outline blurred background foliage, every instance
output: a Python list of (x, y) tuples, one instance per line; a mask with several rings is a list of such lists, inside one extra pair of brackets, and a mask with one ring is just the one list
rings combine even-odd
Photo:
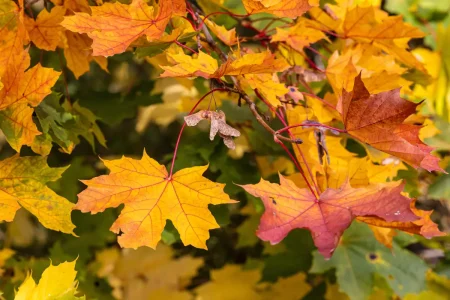
[[(345, 234), (339, 247), (331, 260), (326, 261), (315, 251), (309, 231), (295, 230), (279, 245), (271, 246), (258, 240), (254, 233), (263, 209), (262, 203), (232, 183), (257, 183), (260, 177), (277, 181), (277, 172), (292, 174), (294, 167), (268, 133), (258, 126), (247, 108), (237, 106), (237, 100), (228, 95), (216, 94), (215, 103), (227, 114), (227, 121), (242, 132), (235, 150), (230, 150), (217, 140), (209, 142), (207, 129), (187, 128), (182, 138), (176, 169), (210, 163), (206, 177), (226, 184), (225, 192), (240, 202), (236, 205), (210, 207), (221, 228), (211, 232), (207, 251), (183, 246), (170, 220), (163, 233), (163, 243), (156, 249), (121, 250), (109, 228), (122, 208), (110, 209), (99, 215), (84, 214), (75, 210), (72, 215), (77, 237), (45, 229), (26, 210), (20, 210), (13, 222), (0, 224), (0, 288), (5, 299), (12, 299), (17, 288), (31, 269), (34, 280), (38, 280), (48, 265), (77, 259), (79, 290), (90, 299), (188, 299), (193, 291), (207, 299), (215, 292), (215, 299), (252, 299), (259, 296), (271, 299), (277, 295), (282, 299), (355, 299), (391, 299), (399, 297), (406, 299), (450, 299), (450, 237), (428, 240), (399, 233), (395, 238), (393, 252), (377, 242), (366, 224), (355, 222)], [(89, 71), (77, 80), (69, 70), (62, 67), (58, 54), (47, 52), (40, 58), (41, 52), (32, 50), (32, 59), (41, 60), (45, 66), (64, 71), (65, 77), (54, 88), (55, 92), (40, 105), (41, 119), (52, 112), (52, 103), (60, 101), (65, 93), (63, 80), (67, 80), (67, 86), (71, 101), (88, 110), (83, 113), (63, 111), (57, 112), (58, 117), (48, 132), (61, 140), (60, 148), (71, 149), (78, 144), (69, 155), (52, 147), (49, 157), (49, 166), (71, 165), (61, 179), (48, 185), (56, 192), (74, 203), (84, 186), (80, 181), (107, 172), (98, 157), (109, 159), (123, 155), (140, 158), (145, 148), (150, 156), (166, 165), (170, 163), (177, 135), (185, 115), (196, 101), (210, 88), (204, 79), (180, 82), (174, 79), (156, 79), (159, 73), (152, 59), (141, 58), (129, 52), (108, 58), (108, 73), (92, 62)], [(379, 3), (388, 13), (402, 15), (406, 21), (418, 27), (428, 34), (425, 39), (412, 41), (410, 45), (414, 53), (424, 64), (430, 76), (410, 73), (411, 79), (428, 81), (426, 86), (416, 85), (414, 95), (418, 98), (427, 100), (421, 112), (431, 117), (433, 132), (428, 132), (426, 141), (444, 154), (450, 151), (450, 0), (386, 0)], [(450, 231), (450, 176), (407, 169), (399, 172), (398, 179), (406, 179), (408, 193), (417, 198), (420, 208), (435, 210), (433, 217), (443, 231)], [(248, 29), (240, 27), (232, 18), (218, 15), (214, 20), (228, 28), (236, 26), (243, 37)], [(0, 159), (10, 156), (15, 152), (0, 137)], [(228, 0), (224, 5), (238, 13), (244, 12), (239, 0)], [(341, 293), (336, 279), (346, 275), (345, 285), (350, 295)], [(205, 10), (217, 11), (213, 1), (198, 0)], [(323, 82), (315, 90), (324, 91), (330, 88)], [(23, 148), (21, 155), (32, 155), (31, 149)], [(79, 133), (82, 138), (68, 136), (67, 132)], [(358, 152), (357, 145), (350, 144), (351, 151)], [(259, 22), (258, 26), (264, 27), (268, 22)], [(321, 1), (322, 6), (333, 1)], [(443, 159), (446, 166), (450, 156)]]

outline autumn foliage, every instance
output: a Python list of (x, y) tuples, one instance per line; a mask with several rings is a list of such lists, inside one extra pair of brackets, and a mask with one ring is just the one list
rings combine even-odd
[(447, 174), (450, 148), (450, 50), (444, 44), (450, 40), (450, 4), (430, 5), (420, 0), (333, 0), (122, 0), (0, 0), (0, 222), (0, 289), (8, 299), (303, 299), (446, 299), (450, 293), (450, 265), (448, 243), (450, 184)]

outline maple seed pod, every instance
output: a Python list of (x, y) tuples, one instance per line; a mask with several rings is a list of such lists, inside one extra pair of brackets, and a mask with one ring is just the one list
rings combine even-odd
[(215, 136), (218, 134), (223, 139), (224, 143), (227, 147), (231, 149), (235, 149), (235, 144), (232, 137), (236, 137), (240, 136), (240, 132), (234, 128), (226, 124), (226, 117), (224, 111), (208, 111), (202, 110), (198, 112), (184, 117), (187, 126), (195, 126), (202, 120), (208, 119), (211, 121), (210, 134), (210, 141), (214, 140)]
[(207, 115), (204, 110), (202, 110), (198, 112), (197, 113), (186, 116), (184, 118), (185, 121), (187, 126), (195, 126), (202, 120), (207, 119)]

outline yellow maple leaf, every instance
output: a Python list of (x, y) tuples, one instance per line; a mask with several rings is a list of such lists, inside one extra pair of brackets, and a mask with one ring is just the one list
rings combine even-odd
[(313, 6), (318, 6), (318, 0), (242, 0), (245, 8), (249, 14), (262, 13), (270, 13), (280, 17), (284, 17), (295, 18), (302, 15), (307, 11)]
[(79, 199), (75, 208), (84, 212), (99, 213), (110, 207), (116, 207), (122, 204), (126, 204), (118, 218), (110, 228), (115, 233), (124, 232), (118, 239), (119, 243), (122, 247), (133, 248), (144, 246), (155, 248), (159, 241), (167, 219), (171, 220), (180, 234), (181, 239), (184, 244), (206, 249), (206, 241), (209, 237), (209, 230), (220, 227), (208, 209), (209, 204), (215, 204), (236, 203), (223, 192), (224, 184), (215, 183), (202, 176), (208, 166), (201, 166), (183, 169), (177, 172), (170, 177), (165, 167), (159, 164), (144, 152), (142, 159), (138, 160), (124, 157), (116, 160), (104, 160), (106, 167), (111, 171), (109, 175), (100, 176), (90, 180), (82, 181), (89, 187), (79, 194)]
[(160, 67), (166, 71), (159, 76), (161, 77), (193, 77), (200, 76), (206, 78), (211, 78), (218, 68), (218, 62), (213, 57), (203, 52), (201, 50), (196, 58), (186, 55), (181, 49), (176, 52), (172, 53), (171, 52), (167, 53), (167, 57), (169, 62), (170, 62), (176, 65), (172, 66), (162, 66)]
[(329, 30), (335, 30), (343, 39), (352, 39), (359, 43), (371, 44), (379, 49), (384, 51), (393, 56), (399, 61), (425, 72), (423, 65), (406, 49), (408, 47), (407, 42), (412, 38), (419, 38), (424, 37), (424, 33), (418, 28), (404, 22), (401, 16), (388, 16), (386, 12), (382, 11), (379, 7), (371, 5), (367, 6), (359, 6), (357, 2), (350, 5), (330, 5), (331, 10), (336, 14), (336, 20), (320, 9), (314, 7), (310, 12), (313, 19)]
[(51, 88), (59, 77), (61, 73), (49, 68), (45, 68), (38, 64), (26, 71), (30, 64), (30, 59), (28, 51), (24, 50), (20, 54), (13, 57), (1, 79), (4, 86), (0, 91), (0, 110), (4, 109), (14, 103), (28, 103), (33, 106), (37, 106), (50, 92)]
[(51, 0), (51, 2), (58, 6), (62, 6), (67, 9), (74, 12), (83, 12), (90, 13), (91, 11), (88, 0)]
[[(187, 287), (191, 278), (195, 276), (199, 267), (203, 265), (202, 259), (185, 256), (175, 259), (174, 257), (175, 253), (170, 247), (160, 243), (155, 250), (143, 247), (136, 250), (130, 249), (124, 249), (120, 250), (116, 248), (105, 249), (96, 254), (97, 275), (102, 278), (106, 278), (113, 289), (113, 296), (118, 299), (154, 299), (149, 296), (166, 291), (181, 291)], [(144, 279), (145, 284), (141, 284)]]
[(392, 249), (392, 245), (393, 239), (396, 235), (397, 234), (395, 230), (391, 228), (386, 228), (370, 225), (368, 225), (374, 234), (374, 235), (378, 242), (379, 242), (389, 248)]
[(295, 24), (295, 25), (287, 29), (280, 28), (276, 27), (276, 33), (272, 37), (271, 42), (277, 42), (282, 41), (297, 51), (303, 51), (303, 48), (322, 39), (328, 40), (327, 36), (320, 30), (316, 28), (321, 26), (316, 22), (312, 20), (304, 18), (299, 18)]
[(213, 270), (211, 273), (211, 281), (196, 288), (195, 291), (199, 298), (200, 299), (230, 300), (239, 299), (262, 299), (256, 290), (255, 287), (261, 276), (259, 270), (242, 270), (241, 266), (237, 265), (227, 265), (223, 268), (218, 270)]
[(280, 83), (278, 76), (275, 74), (249, 74), (244, 76), (245, 80), (252, 89), (257, 89), (260, 93), (271, 105), (275, 107), (280, 106), (280, 102), (279, 99), (284, 99), (284, 95), (288, 92), (288, 88), (286, 87), (284, 83)]
[(30, 273), (28, 276), (19, 288), (15, 296), (14, 300), (40, 300), (65, 299), (84, 299), (84, 297), (76, 297), (78, 284), (75, 280), (76, 274), (75, 267), (76, 261), (71, 262), (65, 262), (55, 266), (51, 265), (45, 269), (37, 286)]
[(41, 133), (38, 129), (32, 118), (34, 111), (32, 108), (25, 103), (16, 103), (3, 110), (0, 110), (0, 128), (3, 132), (8, 142), (13, 149), (19, 152), (23, 144), (32, 146), (35, 140)]
[(341, 55), (336, 51), (329, 59), (326, 74), (335, 93), (339, 97), (344, 89), (348, 91), (353, 89), (354, 79), (360, 72), (364, 83), (370, 93), (377, 93), (402, 87), (402, 93), (412, 93), (409, 87), (412, 83), (402, 77), (406, 69), (399, 66), (395, 61), (393, 56), (385, 54), (371, 46), (363, 45), (357, 45), (354, 47), (345, 48)]
[(218, 67), (218, 62), (212, 57), (201, 51), (196, 58), (185, 54), (181, 50), (176, 53), (168, 53), (168, 61), (174, 63), (174, 66), (161, 66), (165, 71), (160, 77), (195, 77), (200, 76), (206, 78), (219, 78), (226, 75), (260, 74), (280, 72), (290, 67), (285, 60), (281, 58), (276, 58), (269, 50), (262, 53), (252, 53), (246, 54), (234, 60), (229, 58), (227, 62)]
[(3, 87), (0, 91), (0, 127), (4, 132), (7, 139), (11, 146), (18, 152), (22, 145), (32, 145), (34, 138), (40, 133), (37, 128), (32, 119), (33, 109), (27, 105), (36, 106), (51, 92), (51, 87), (55, 84), (61, 73), (49, 68), (45, 68), (38, 64), (26, 71), (30, 63), (30, 58), (27, 50), (23, 50), (19, 55), (13, 55), (6, 70), (1, 79)]
[(279, 278), (278, 281), (272, 284), (261, 284), (257, 287), (258, 291), (262, 296), (262, 299), (266, 299), (269, 300), (273, 299), (294, 300), (301, 299), (312, 289), (306, 281), (306, 273), (301, 272), (292, 276), (284, 278)]
[(141, 36), (145, 35), (149, 41), (160, 38), (163, 34), (168, 23), (173, 15), (181, 15), (186, 11), (185, 1), (179, 0), (163, 0), (159, 2), (159, 8), (150, 6), (143, 0), (133, 0), (129, 6), (118, 2), (114, 3), (106, 3), (97, 7), (91, 7), (93, 14), (81, 13), (77, 13), (73, 16), (65, 17), (62, 26), (74, 32), (82, 33), (86, 33), (93, 41), (92, 47), (94, 56), (109, 56), (124, 52), (131, 44)]
[(66, 33), (67, 47), (64, 48), (64, 55), (66, 59), (67, 66), (74, 74), (75, 78), (79, 79), (78, 78), (85, 73), (89, 71), (90, 67), (89, 64), (93, 59), (104, 71), (108, 72), (107, 65), (107, 58), (100, 56), (92, 56), (92, 51), (91, 47), (92, 41), (89, 37), (83, 34), (79, 34), (68, 31)]
[(46, 186), (46, 182), (58, 180), (61, 175), (67, 168), (49, 168), (46, 162), (46, 158), (37, 156), (35, 157), (20, 157), (17, 155), (0, 161), (0, 204), (1, 208), (0, 215), (0, 220), (9, 222), (13, 220), (17, 210), (23, 207), (38, 218), (39, 222), (45, 227), (54, 230), (72, 234), (75, 227), (71, 221), (71, 212), (74, 205), (64, 198), (58, 195)]
[(21, 53), (24, 45), (28, 44), (29, 40), (26, 28), (23, 24), (24, 15), (23, 8), (23, 1), (18, 1), (19, 5), (18, 7), (14, 1), (6, 0), (0, 0), (0, 10), (1, 14), (0, 21), (0, 33), (1, 37), (0, 50), (0, 78), (3, 77), (4, 72), (9, 68), (10, 60)]
[(36, 20), (29, 17), (25, 17), (25, 26), (28, 32), (29, 36), (31, 40), (38, 48), (49, 51), (55, 51), (58, 46), (65, 46), (65, 37), (64, 33), (65, 29), (59, 24), (63, 21), (66, 10), (64, 7), (56, 6), (49, 12), (44, 8), (38, 15)]
[(238, 265), (227, 265), (221, 269), (211, 271), (211, 281), (198, 287), (195, 289), (198, 299), (230, 300), (239, 299), (268, 299), (282, 299), (291, 300), (300, 299), (310, 291), (311, 287), (305, 282), (306, 276), (303, 272), (286, 278), (280, 278), (276, 283), (262, 283), (258, 284), (261, 276), (259, 269), (244, 270)]
[(236, 36), (236, 29), (234, 28), (227, 30), (224, 26), (220, 26), (213, 22), (207, 19), (205, 19), (205, 23), (216, 36), (225, 44), (229, 46), (232, 46), (238, 43), (238, 40)]

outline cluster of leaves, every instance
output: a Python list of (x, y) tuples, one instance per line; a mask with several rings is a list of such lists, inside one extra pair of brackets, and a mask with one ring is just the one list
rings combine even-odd
[(445, 46), (450, 36), (450, 1), (386, 1), (383, 8), (380, 0), (196, 0), (120, 1), (56, 0), (0, 0), (0, 131), (0, 218), (1, 224), (0, 287), (6, 299), (338, 299), (445, 299), (450, 292), (450, 263), (447, 232), (448, 226), (449, 177), (444, 173), (450, 158), (449, 53)]

